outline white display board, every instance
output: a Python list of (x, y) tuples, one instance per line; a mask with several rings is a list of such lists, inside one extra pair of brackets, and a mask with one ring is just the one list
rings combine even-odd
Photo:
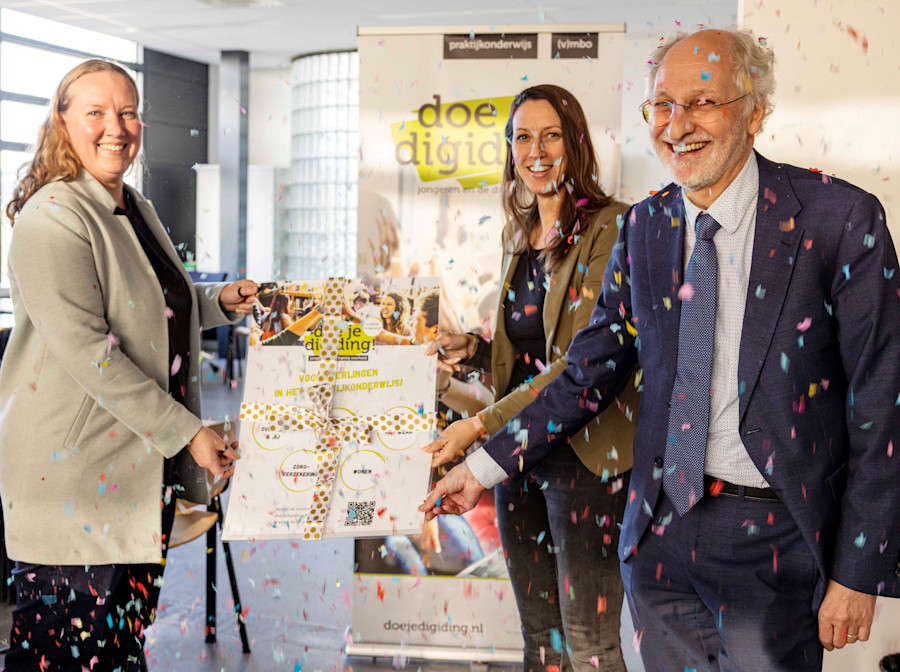
[[(505, 128), (512, 101), (525, 87), (551, 83), (567, 89), (583, 107), (600, 166), (600, 180), (608, 193), (616, 193), (619, 184), (622, 57), (625, 25), (602, 25), (487, 26), (359, 29), (360, 85), (359, 275), (432, 273), (441, 277), (442, 296), (465, 330), (474, 330), (490, 323), (500, 287), (502, 211), (500, 187), (507, 148)], [(345, 650), (351, 655), (407, 655), (429, 659), (521, 662), (523, 645), (518, 614), (497, 535), (492, 499), (486, 495), (477, 509), (463, 517), (441, 517), (438, 524), (443, 549), (439, 554), (417, 535), (391, 535), (383, 539), (358, 541), (354, 587), (353, 635)]]

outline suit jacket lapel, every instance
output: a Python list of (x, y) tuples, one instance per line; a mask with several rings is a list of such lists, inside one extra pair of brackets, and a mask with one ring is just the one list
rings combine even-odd
[(683, 281), (683, 260), (684, 232), (686, 224), (681, 188), (671, 185), (663, 191), (660, 199), (647, 206), (653, 209), (645, 235), (651, 289), (657, 317), (658, 340), (665, 350), (663, 359), (666, 365), (666, 375), (671, 387), (674, 382), (677, 361), (678, 337), (680, 318), (680, 302), (676, 296)]
[(760, 180), (755, 233), (747, 299), (742, 329), (738, 374), (740, 420), (743, 417), (758, 380), (763, 363), (766, 357), (787, 292), (803, 231), (795, 225), (794, 217), (800, 212), (801, 207), (792, 189), (787, 174), (777, 165), (757, 154)]

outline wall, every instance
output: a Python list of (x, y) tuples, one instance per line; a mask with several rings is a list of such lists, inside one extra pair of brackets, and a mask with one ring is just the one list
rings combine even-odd
[(900, 42), (896, 28), (900, 25), (900, 3), (881, 0), (782, 0), (778, 3), (746, 0), (739, 9), (744, 25), (765, 38), (775, 53), (777, 83), (775, 112), (757, 142), (759, 150), (772, 159), (815, 168), (847, 180), (875, 194), (886, 208), (889, 227), (895, 244), (900, 236), (900, 201), (896, 192), (900, 176), (900, 135), (894, 123), (900, 115)]
[(248, 141), (249, 163), (255, 165), (265, 165), (289, 168), (291, 163), (291, 82), (289, 69), (277, 70), (264, 70), (250, 69), (250, 92), (248, 112)]
[(660, 36), (666, 32), (667, 28), (660, 26), (660, 35), (651, 36), (626, 34), (623, 57), (621, 140), (621, 185), (618, 198), (627, 204), (636, 203), (646, 198), (650, 190), (657, 190), (671, 182), (671, 178), (661, 165), (653, 150), (647, 125), (644, 121), (638, 108), (647, 98), (645, 82), (648, 57), (658, 42)]
[[(896, 30), (900, 23), (900, 3), (868, 0), (781, 0), (777, 3), (748, 0), (738, 9), (745, 26), (764, 38), (775, 53), (777, 83), (774, 114), (757, 140), (757, 149), (771, 159), (819, 169), (845, 179), (876, 194), (886, 209), (889, 228), (896, 244), (900, 236), (900, 203), (896, 194), (900, 173), (900, 136), (894, 123), (900, 114), (900, 45)], [(879, 598), (876, 604), (876, 618), (870, 640), (825, 655), (824, 672), (878, 670), (881, 657), (900, 650), (900, 600)]]
[(208, 66), (203, 64), (148, 49), (144, 49), (144, 97), (145, 101), (143, 145), (146, 158), (142, 193), (152, 201), (162, 221), (183, 258), (193, 256), (195, 249), (195, 206), (196, 198), (195, 179), (191, 167), (206, 160), (209, 129), (206, 115), (208, 90)]

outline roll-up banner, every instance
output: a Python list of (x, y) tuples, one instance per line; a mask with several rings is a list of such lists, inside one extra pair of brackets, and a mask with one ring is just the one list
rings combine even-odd
[[(607, 193), (618, 193), (619, 177), (623, 24), (573, 25), (358, 28), (360, 97), (359, 254), (357, 275), (440, 275), (443, 289), (442, 309), (449, 308), (463, 330), (490, 330), (500, 290), (502, 212), (500, 186), (507, 147), (504, 131), (512, 100), (526, 87), (547, 82), (567, 89), (583, 106), (600, 165), (600, 179)], [(348, 655), (403, 655), (444, 660), (521, 661), (522, 641), (517, 612), (497, 534), (492, 498), (486, 496), (476, 510), (461, 518), (441, 518), (436, 532), (441, 552), (418, 536), (399, 535), (357, 542), (352, 638), (348, 638)]]

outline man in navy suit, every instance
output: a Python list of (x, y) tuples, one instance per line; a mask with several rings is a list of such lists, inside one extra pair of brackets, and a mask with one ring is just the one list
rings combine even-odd
[(642, 390), (630, 488), (619, 550), (624, 581), (646, 670), (821, 670), (823, 651), (868, 639), (877, 595), (900, 597), (900, 454), (900, 344), (900, 272), (882, 207), (874, 196), (828, 175), (770, 162), (752, 150), (774, 92), (773, 56), (743, 31), (704, 30), (666, 40), (651, 57), (650, 99), (641, 107), (659, 157), (675, 182), (626, 212), (590, 325), (571, 343), (566, 370), (484, 447), (438, 482), (421, 507), (428, 517), (471, 509), (483, 490), (506, 477), (519, 478), (570, 435), (592, 429), (591, 420), (620, 393), (632, 367), (640, 365)]

